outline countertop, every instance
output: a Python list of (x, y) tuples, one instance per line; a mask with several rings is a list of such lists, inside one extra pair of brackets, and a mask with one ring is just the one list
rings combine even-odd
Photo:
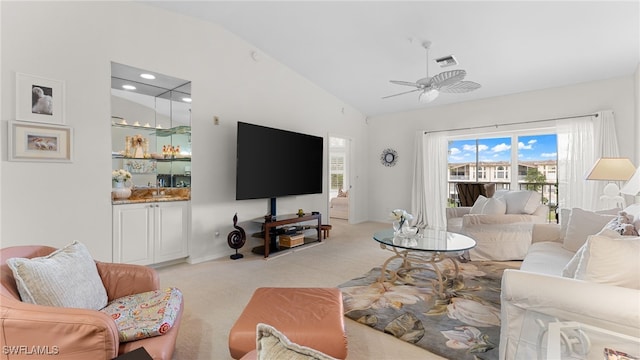
[[(131, 196), (127, 199), (115, 200), (112, 194), (112, 205), (131, 204), (140, 203), (157, 202), (190, 201), (190, 188), (133, 188)], [(154, 195), (154, 193), (162, 195)]]

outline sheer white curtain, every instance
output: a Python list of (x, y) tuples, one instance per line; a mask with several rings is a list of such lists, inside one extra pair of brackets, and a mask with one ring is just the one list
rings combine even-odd
[(585, 176), (599, 158), (604, 157), (618, 157), (619, 153), (615, 128), (614, 114), (611, 110), (599, 112), (596, 116), (590, 116), (556, 121), (558, 144), (558, 165), (559, 207), (564, 208), (572, 208), (577, 207), (589, 210), (598, 209), (599, 198), (606, 183), (597, 181), (586, 181)]
[(443, 132), (425, 134), (421, 131), (416, 135), (415, 148), (415, 158), (412, 188), (412, 197), (411, 210), (416, 222), (416, 226), (446, 229), (446, 210), (448, 194), (447, 172), (448, 168), (448, 143), (447, 134)]

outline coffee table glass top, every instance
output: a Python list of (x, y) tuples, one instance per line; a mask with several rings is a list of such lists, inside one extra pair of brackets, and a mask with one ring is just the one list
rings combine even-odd
[(384, 245), (412, 250), (438, 252), (456, 252), (470, 249), (476, 246), (476, 241), (469, 237), (464, 235), (445, 231), (446, 230), (425, 229), (420, 231), (418, 235), (410, 237), (394, 236), (394, 229), (387, 229), (374, 233), (373, 239)]

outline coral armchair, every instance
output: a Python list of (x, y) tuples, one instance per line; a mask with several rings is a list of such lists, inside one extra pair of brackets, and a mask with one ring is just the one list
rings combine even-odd
[[(0, 359), (31, 359), (38, 355), (53, 355), (57, 358), (68, 360), (112, 359), (143, 346), (154, 360), (161, 359), (168, 360), (172, 358), (181, 319), (183, 304), (173, 326), (166, 334), (125, 343), (120, 343), (116, 325), (111, 317), (99, 311), (73, 308), (43, 306), (22, 302), (11, 270), (6, 263), (7, 259), (15, 257), (30, 258), (46, 256), (57, 249), (45, 246), (20, 246), (0, 249), (0, 348)], [(98, 272), (106, 290), (109, 301), (120, 297), (159, 289), (159, 278), (155, 270), (144, 266), (96, 262)]]

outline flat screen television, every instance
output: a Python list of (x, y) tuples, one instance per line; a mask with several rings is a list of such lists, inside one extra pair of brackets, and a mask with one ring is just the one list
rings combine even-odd
[[(270, 198), (274, 204), (276, 197), (323, 193), (323, 138), (316, 136), (242, 122), (238, 122), (237, 133), (236, 193), (236, 200)], [(275, 205), (271, 204), (274, 211)]]

